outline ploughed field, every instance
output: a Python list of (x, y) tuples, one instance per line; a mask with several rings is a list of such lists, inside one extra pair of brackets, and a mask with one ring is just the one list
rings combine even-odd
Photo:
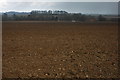
[(2, 41), (3, 45), (2, 47), (3, 51), (3, 57), (2, 55), (3, 63), (2, 71), (3, 73), (3, 78), (117, 78), (118, 76), (118, 56), (117, 52), (118, 48), (117, 43), (118, 45), (117, 34), (117, 24), (115, 23), (85, 23), (73, 22), (75, 23), (67, 22), (26, 22), (22, 21), (24, 22), (3, 22), (3, 27), (2, 31), (3, 31), (2, 37), (3, 37)]

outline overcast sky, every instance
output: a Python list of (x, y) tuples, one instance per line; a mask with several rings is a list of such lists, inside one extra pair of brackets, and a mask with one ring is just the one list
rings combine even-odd
[(0, 12), (16, 11), (25, 12), (27, 11), (28, 12), (32, 10), (64, 10), (68, 12), (74, 12), (86, 14), (86, 13), (89, 14), (117, 14), (118, 12), (118, 6), (117, 4), (119, 3), (115, 2), (26, 2), (28, 1), (24, 2), (9, 2), (5, 1), (7, 2), (1, 2), (0, 5)]

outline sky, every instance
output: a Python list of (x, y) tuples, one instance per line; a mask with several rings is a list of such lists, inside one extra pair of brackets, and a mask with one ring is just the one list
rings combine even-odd
[(93, 0), (93, 2), (88, 2), (86, 1), (90, 1), (89, 0), (82, 2), (80, 1), (72, 2), (73, 0), (70, 2), (66, 2), (68, 1), (64, 2), (63, 1), (61, 2), (56, 2), (53, 0), (50, 3), (49, 1), (45, 2), (43, 2), (47, 0), (40, 1), (38, 0), (37, 2), (33, 1), (35, 2), (30, 1), (32, 2), (26, 0), (26, 2), (22, 1), (21, 2), (19, 1), (20, 2), (14, 1), (9, 2), (6, 0), (2, 2), (1, 0), (0, 5), (0, 12), (16, 11), (21, 12), (30, 12), (32, 10), (61, 10), (66, 11), (72, 13), (76, 13), (91, 14), (117, 14), (118, 12), (118, 5), (117, 0), (108, 0), (112, 2), (107, 2), (108, 1), (106, 0), (106, 2), (97, 2), (98, 1), (94, 2), (95, 1)]
[(120, 0), (0, 0), (0, 2), (118, 2)]

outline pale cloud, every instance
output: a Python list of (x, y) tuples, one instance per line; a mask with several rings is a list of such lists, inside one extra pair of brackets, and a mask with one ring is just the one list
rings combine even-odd
[(31, 7), (36, 6), (34, 7), (44, 9), (45, 7), (45, 9), (49, 7), (51, 7), (57, 4), (53, 2), (29, 2), (32, 4), (30, 5)]
[(118, 7), (117, 2), (6, 2), (8, 1), (4, 2), (2, 3), (4, 4), (0, 5), (0, 12), (16, 11), (25, 12), (30, 12), (32, 10), (63, 10), (69, 12), (78, 12), (82, 13), (95, 14), (117, 14), (118, 12)]
[(119, 2), (119, 0), (0, 0), (0, 2), (7, 2), (5, 1), (10, 2)]
[(41, 10), (51, 9), (57, 4), (53, 2), (1, 2), (2, 5), (0, 5), (0, 12), (13, 11), (25, 11), (38, 10), (38, 9)]
[(6, 7), (5, 6), (9, 3), (5, 0), (0, 0), (0, 8)]

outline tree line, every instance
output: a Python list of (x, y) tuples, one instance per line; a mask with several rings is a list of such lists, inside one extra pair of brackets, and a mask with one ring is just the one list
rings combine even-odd
[(46, 13), (38, 13), (31, 11), (30, 14), (26, 15), (20, 15), (14, 14), (10, 16), (6, 13), (3, 13), (2, 16), (2, 20), (5, 21), (74, 21), (72, 22), (77, 21), (82, 21), (80, 22), (89, 21), (106, 21), (106, 18), (104, 16), (100, 15), (97, 17), (89, 15), (87, 15), (79, 13), (72, 13), (62, 12), (61, 10), (61, 14), (59, 10), (59, 13), (50, 13), (52, 12)]

